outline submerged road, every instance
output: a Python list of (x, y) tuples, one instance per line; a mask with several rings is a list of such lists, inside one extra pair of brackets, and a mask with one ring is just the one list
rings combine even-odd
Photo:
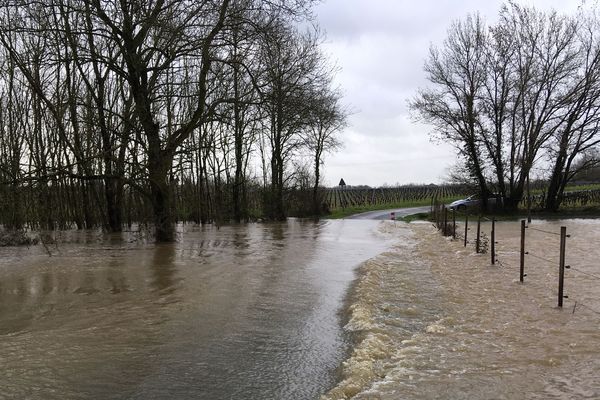
[(379, 230), (378, 221), (368, 220), (315, 222), (310, 220), (291, 219), (281, 223), (210, 226), (178, 225), (178, 242), (150, 246), (137, 231), (107, 234), (93, 230), (64, 231), (59, 252), (52, 246), (53, 256), (49, 258), (44, 246), (18, 247), (0, 247), (0, 399), (87, 400), (104, 399), (169, 400), (258, 399), (301, 400), (318, 399), (338, 382), (337, 369), (350, 353), (352, 342), (343, 329), (343, 310), (348, 289), (357, 277), (357, 269), (361, 263), (384, 252), (397, 242), (397, 237)]
[(396, 218), (400, 218), (409, 215), (426, 212), (430, 211), (430, 206), (420, 206), (422, 207), (401, 208), (382, 210), (371, 211), (357, 214), (347, 217), (349, 219), (369, 219), (382, 220), (391, 219), (391, 213), (395, 211)]

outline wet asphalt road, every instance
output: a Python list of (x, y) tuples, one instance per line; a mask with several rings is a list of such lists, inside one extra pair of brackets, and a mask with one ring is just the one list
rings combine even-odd
[(426, 212), (430, 211), (430, 206), (424, 206), (420, 207), (402, 208), (382, 210), (372, 211), (357, 214), (347, 217), (349, 219), (369, 219), (382, 220), (391, 219), (391, 213), (394, 212), (396, 218), (400, 218), (409, 215)]

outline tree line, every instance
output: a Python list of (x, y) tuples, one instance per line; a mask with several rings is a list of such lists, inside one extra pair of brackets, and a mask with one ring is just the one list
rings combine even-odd
[(595, 7), (581, 7), (576, 15), (562, 15), (555, 11), (542, 11), (510, 1), (501, 8), (497, 22), (488, 26), (479, 14), (471, 15), (452, 24), (442, 46), (432, 46), (425, 64), (425, 71), (430, 84), (419, 91), (409, 105), (416, 119), (433, 125), (433, 136), (455, 146), (463, 162), (458, 172), (477, 188), (484, 201), (494, 194), (503, 197), (505, 206), (514, 210), (524, 196), (530, 175), (536, 174), (547, 180), (544, 209), (557, 211), (564, 196), (565, 186), (581, 171), (599, 165), (598, 155), (600, 110), (600, 22)]
[(336, 133), (344, 126), (347, 113), (332, 82), (335, 69), (320, 50), (324, 35), (311, 22), (313, 0), (40, 0), (6, 0), (0, 9), (0, 224), (17, 230), (26, 226), (43, 229), (103, 227), (110, 231), (120, 231), (128, 221), (149, 221), (153, 224), (157, 241), (174, 241), (174, 224), (179, 218), (200, 223), (247, 220), (257, 214), (275, 220), (283, 219), (289, 211), (290, 193), (300, 188), (311, 195), (302, 200), (303, 213), (319, 214), (321, 168), (324, 153), (340, 146)]

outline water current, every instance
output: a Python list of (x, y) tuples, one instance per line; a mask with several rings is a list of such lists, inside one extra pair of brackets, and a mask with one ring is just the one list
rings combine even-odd
[[(403, 238), (390, 250), (364, 263), (351, 296), (347, 331), (354, 332), (355, 342), (351, 356), (344, 362), (341, 382), (323, 398), (334, 399), (600, 399), (600, 391), (600, 229), (600, 220), (568, 220), (564, 221), (534, 221), (526, 231), (525, 279), (523, 284), (519, 283), (520, 222), (496, 223), (497, 263), (492, 267), (490, 254), (476, 254), (472, 242), (463, 248), (463, 241), (444, 238), (429, 224), (396, 224), (394, 237)], [(572, 267), (566, 270), (564, 284), (566, 299), (562, 309), (557, 307), (560, 226), (567, 226), (566, 263)], [(487, 234), (482, 241), (490, 245), (490, 223), (483, 223), (481, 230)]]
[[(178, 244), (155, 246), (134, 231), (115, 236), (91, 232), (67, 232), (55, 246), (0, 250), (0, 398), (61, 399), (358, 399), (600, 399), (600, 220), (534, 221), (526, 231), (525, 282), (519, 283), (520, 226), (518, 222), (496, 223), (497, 263), (492, 267), (490, 254), (475, 254), (472, 239), (466, 248), (462, 241), (442, 237), (429, 223), (347, 220), (316, 223), (291, 220), (282, 224), (255, 224), (217, 228), (182, 227)], [(557, 308), (559, 226), (567, 226), (567, 264), (564, 308)], [(489, 249), (490, 223), (481, 226)]]
[(349, 340), (342, 328), (343, 301), (359, 264), (383, 251), (389, 244), (389, 237), (378, 233), (376, 221), (337, 221), (316, 223), (291, 220), (281, 224), (254, 224), (216, 228), (183, 227), (178, 244), (154, 245), (141, 234), (127, 232), (120, 235), (107, 235), (100, 232), (68, 232), (61, 234), (56, 245), (15, 248), (0, 248), (0, 399), (316, 399), (337, 381), (336, 369), (348, 353)]

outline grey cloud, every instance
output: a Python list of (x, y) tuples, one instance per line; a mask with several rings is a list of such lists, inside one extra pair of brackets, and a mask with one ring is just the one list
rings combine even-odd
[[(342, 176), (350, 184), (366, 184), (377, 186), (384, 183), (437, 182), (443, 180), (449, 167), (455, 163), (454, 150), (448, 145), (431, 143), (428, 133), (432, 128), (409, 121), (407, 100), (413, 97), (418, 88), (427, 84), (423, 68), (430, 44), (441, 45), (452, 21), (478, 11), (488, 21), (494, 22), (502, 1), (458, 0), (437, 1), (433, 0), (328, 0), (316, 7), (317, 20), (328, 36), (325, 49), (342, 69), (335, 81), (341, 86), (347, 104), (357, 112), (350, 117), (350, 126), (340, 135), (345, 145), (343, 150), (326, 158), (325, 182), (334, 186)], [(540, 8), (553, 8), (570, 12), (575, 11), (580, 0), (534, 0), (533, 4)]]

